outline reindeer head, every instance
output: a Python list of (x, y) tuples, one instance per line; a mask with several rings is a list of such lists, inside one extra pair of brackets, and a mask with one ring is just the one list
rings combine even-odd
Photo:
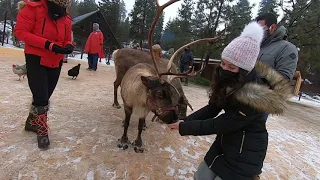
[(147, 88), (149, 92), (148, 91), (147, 103), (153, 112), (165, 123), (169, 124), (175, 122), (178, 118), (178, 104), (180, 99), (180, 95), (173, 85), (165, 81), (163, 81), (156, 76), (142, 76), (141, 78), (142, 82)]
[(168, 123), (173, 123), (178, 119), (180, 112), (185, 114), (187, 105), (191, 105), (186, 101), (185, 97), (181, 96), (177, 90), (172, 83), (172, 80), (176, 78), (187, 77), (194, 77), (201, 73), (205, 68), (209, 61), (208, 57), (205, 62), (201, 62), (201, 69), (196, 72), (194, 71), (194, 67), (185, 73), (174, 73), (171, 71), (172, 67), (172, 63), (176, 56), (187, 47), (198, 43), (207, 42), (211, 43), (216, 41), (220, 38), (222, 34), (214, 38), (210, 38), (200, 39), (185, 45), (180, 48), (174, 53), (169, 62), (167, 68), (167, 72), (163, 73), (159, 73), (153, 49), (152, 37), (156, 24), (164, 9), (168, 6), (180, 0), (171, 0), (160, 7), (159, 0), (157, 0), (156, 3), (157, 7), (156, 12), (156, 16), (154, 19), (148, 35), (148, 43), (155, 70), (158, 76), (152, 77), (141, 77), (143, 84), (148, 88), (150, 93), (148, 98), (148, 102), (152, 109), (155, 113), (163, 122)]

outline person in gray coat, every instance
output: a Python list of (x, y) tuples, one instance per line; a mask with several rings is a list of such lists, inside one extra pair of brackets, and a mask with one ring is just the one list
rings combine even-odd
[(265, 33), (264, 39), (261, 44), (260, 51), (258, 58), (258, 61), (262, 61), (264, 63), (268, 65), (277, 71), (287, 79), (292, 80), (297, 67), (298, 57), (298, 51), (297, 47), (293, 44), (286, 40), (287, 36), (287, 29), (283, 26), (277, 27), (277, 20), (276, 15), (269, 13), (259, 15), (256, 19), (257, 22), (264, 27)]

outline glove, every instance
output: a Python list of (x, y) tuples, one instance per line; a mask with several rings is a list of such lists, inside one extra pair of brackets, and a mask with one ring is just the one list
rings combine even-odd
[(62, 46), (59, 46), (47, 40), (45, 44), (45, 49), (47, 49), (58, 54), (67, 54), (66, 49), (61, 47)]
[(74, 48), (75, 47), (70, 44), (67, 44), (64, 49), (65, 49), (67, 54), (71, 54), (73, 52)]

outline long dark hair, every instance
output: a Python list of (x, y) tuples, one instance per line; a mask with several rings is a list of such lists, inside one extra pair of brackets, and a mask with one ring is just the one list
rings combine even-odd
[[(214, 103), (212, 104), (216, 104), (219, 107), (223, 108), (229, 100), (232, 100), (232, 94), (236, 91), (243, 87), (243, 86), (250, 78), (253, 73), (247, 71), (240, 68), (239, 71), (239, 75), (234, 79), (227, 81), (220, 81), (219, 78), (219, 73), (218, 73), (220, 66), (218, 66), (213, 72), (211, 84), (211, 87), (209, 91), (209, 104)], [(227, 88), (232, 88), (231, 92), (227, 92)]]

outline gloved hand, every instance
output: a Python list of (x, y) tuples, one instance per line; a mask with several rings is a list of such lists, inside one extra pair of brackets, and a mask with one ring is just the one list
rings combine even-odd
[(74, 48), (75, 47), (70, 44), (67, 44), (64, 49), (65, 49), (67, 54), (71, 54), (73, 52)]
[(49, 41), (46, 41), (45, 45), (45, 49), (47, 49), (58, 54), (68, 54), (65, 48), (63, 48), (60, 46), (53, 43)]

